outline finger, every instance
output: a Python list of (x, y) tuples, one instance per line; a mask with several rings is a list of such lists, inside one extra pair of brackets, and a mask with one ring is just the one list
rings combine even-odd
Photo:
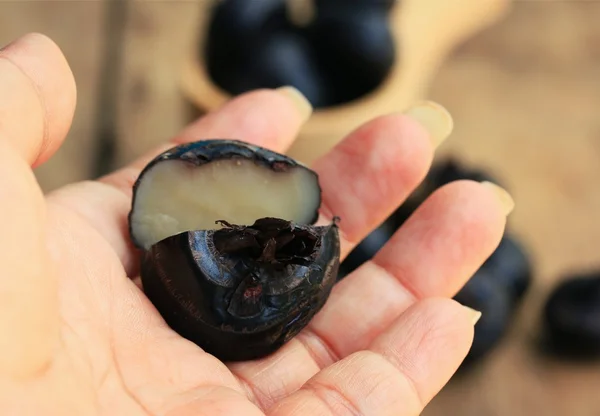
[[(330, 152), (317, 161), (314, 168), (319, 175), (323, 190), (322, 217), (319, 222), (329, 222), (333, 216), (340, 216), (340, 234), (343, 257), (347, 254), (357, 243), (396, 209), (417, 186), (425, 176), (431, 163), (434, 148), (446, 138), (452, 129), (452, 119), (446, 110), (434, 103), (424, 103), (413, 108), (405, 114), (382, 116), (364, 125), (352, 133)], [(297, 340), (311, 340), (302, 336), (278, 353), (265, 359), (249, 363), (234, 364), (230, 367), (235, 374), (246, 382), (256, 401), (264, 407), (288, 395), (318, 371), (321, 363), (315, 361), (316, 356), (328, 356), (327, 363), (332, 362), (326, 348), (321, 348), (315, 353), (314, 346), (307, 349)]]
[(437, 104), (427, 102), (409, 110), (408, 115), (393, 115), (380, 117), (366, 124), (353, 133), (330, 152), (317, 161), (314, 168), (319, 174), (323, 191), (322, 214), (321, 222), (329, 222), (335, 216), (341, 217), (340, 228), (342, 259), (365, 237), (388, 217), (414, 190), (424, 178), (431, 164), (435, 147), (449, 135), (452, 128), (452, 120), (447, 111)]
[(0, 100), (0, 113), (6, 122), (0, 124), (0, 136), (16, 148), (19, 154), (32, 166), (38, 166), (52, 156), (64, 139), (71, 125), (76, 103), (76, 89), (73, 75), (65, 58), (56, 44), (44, 35), (34, 33), (25, 36), (10, 44), (0, 51), (0, 72), (2, 76), (2, 100)]
[[(433, 156), (433, 151), (451, 132), (452, 120), (447, 111), (435, 103), (427, 102), (414, 107), (405, 114), (388, 115), (377, 118), (354, 131), (330, 152), (317, 161), (314, 168), (319, 175), (323, 193), (320, 223), (329, 222), (333, 216), (341, 216), (340, 229), (342, 258), (366, 235), (392, 213), (421, 182), (429, 169)], [(320, 369), (320, 363), (315, 363), (312, 351), (305, 348), (300, 344), (293, 342), (277, 354), (260, 361), (231, 365), (232, 371), (246, 382), (256, 401), (265, 407), (285, 396), (297, 388)], [(317, 355), (328, 355), (326, 349), (320, 348)]]
[(224, 138), (239, 139), (278, 151), (283, 152), (290, 146), (302, 125), (310, 115), (312, 110), (309, 103), (295, 90), (288, 87), (278, 90), (260, 90), (241, 95), (233, 99), (217, 110), (208, 114), (186, 128), (182, 133), (166, 144), (141, 157), (130, 165), (102, 178), (97, 182), (87, 182), (64, 188), (50, 195), (49, 201), (60, 204), (79, 214), (98, 230), (116, 251), (129, 276), (136, 275), (138, 265), (136, 251), (131, 244), (128, 230), (127, 215), (131, 207), (132, 187), (141, 170), (150, 160), (163, 151), (177, 144), (203, 139), (216, 138)]
[(247, 383), (257, 403), (267, 406), (294, 391), (319, 370), (359, 350), (364, 349), (418, 298), (413, 289), (422, 280), (430, 282), (430, 290), (422, 294), (429, 296), (449, 296), (466, 281), (494, 250), (502, 236), (506, 219), (501, 202), (495, 193), (478, 183), (462, 181), (450, 184), (433, 193), (396, 234), (382, 252), (385, 257), (377, 257), (378, 261), (392, 262), (389, 271), (378, 263), (368, 262), (336, 285), (323, 309), (314, 317), (309, 326), (274, 355), (258, 362), (232, 366), (235, 373)]
[(46, 247), (45, 222), (45, 209), (43, 197), (30, 167), (47, 159), (63, 139), (71, 120), (74, 103), (74, 90), (72, 76), (59, 49), (47, 37), (33, 34), (20, 39), (0, 52), (0, 90), (4, 92), (0, 98), (0, 200), (0, 216), (3, 220), (0, 247), (0, 262), (5, 273), (0, 282), (0, 352), (0, 371), (13, 376), (27, 377), (45, 368), (51, 356), (57, 339), (58, 310), (55, 272)]
[[(486, 186), (470, 181), (459, 181), (444, 186), (430, 196), (392, 237), (371, 262), (365, 264), (338, 284), (334, 289), (326, 305), (318, 316), (311, 322), (306, 342), (310, 345), (327, 345), (328, 354), (316, 353), (322, 366), (329, 364), (331, 359), (344, 357), (365, 347), (414, 301), (428, 297), (452, 297), (493, 252), (503, 235), (507, 213), (504, 209), (502, 200)], [(344, 330), (351, 325), (352, 331)]]
[[(514, 202), (508, 193), (496, 185), (469, 181), (458, 181), (440, 189), (431, 197), (429, 202), (418, 209), (416, 214), (391, 239), (373, 259), (374, 263), (391, 273), (417, 298), (423, 298), (429, 296), (453, 296), (498, 245), (503, 234), (507, 216), (514, 207)], [(445, 228), (441, 230), (431, 226), (433, 220), (443, 221)], [(467, 205), (474, 206), (474, 201), (481, 211), (463, 210)], [(428, 252), (434, 254), (424, 261), (423, 257)], [(452, 247), (447, 242), (462, 242)], [(415, 255), (421, 256), (420, 260), (414, 259)], [(444, 274), (449, 269), (452, 273)]]
[[(46, 248), (45, 219), (45, 209), (43, 197), (37, 186), (36, 180), (29, 166), (6, 141), (0, 139), (0, 202), (0, 218), (2, 218), (2, 239), (0, 243), (0, 262), (3, 272), (0, 282), (0, 356), (0, 373), (18, 377), (27, 377), (41, 370), (48, 363), (58, 332), (57, 326), (58, 316), (56, 277)], [(4, 121), (0, 117), (0, 125)]]
[(425, 406), (452, 376), (466, 355), (471, 345), (473, 335), (474, 315), (467, 309), (452, 300), (442, 299), (429, 299), (415, 304), (401, 316), (365, 350), (357, 352), (323, 370), (312, 378), (298, 391), (274, 406), (269, 413), (270, 416), (318, 415), (415, 416), (420, 415)]

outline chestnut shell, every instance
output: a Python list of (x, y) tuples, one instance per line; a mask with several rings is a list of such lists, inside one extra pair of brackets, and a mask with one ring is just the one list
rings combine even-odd
[(337, 226), (311, 227), (322, 239), (315, 259), (308, 266), (290, 265), (279, 271), (267, 264), (260, 270), (261, 292), (259, 300), (260, 307), (243, 317), (239, 310), (243, 303), (239, 300), (254, 289), (248, 285), (249, 274), (255, 266), (240, 256), (219, 254), (212, 243), (214, 231), (192, 231), (173, 236), (159, 242), (143, 254), (141, 277), (145, 293), (159, 311), (170, 327), (211, 354), (225, 361), (251, 360), (265, 356), (275, 351), (297, 334), (324, 305), (337, 278), (340, 250)]

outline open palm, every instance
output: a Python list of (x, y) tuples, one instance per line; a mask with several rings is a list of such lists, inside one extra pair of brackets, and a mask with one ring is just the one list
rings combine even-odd
[[(69, 129), (75, 106), (75, 85), (66, 61), (55, 44), (41, 35), (27, 35), (0, 52), (0, 206), (2, 226), (0, 262), (3, 266), (0, 291), (0, 412), (7, 415), (179, 415), (388, 415), (399, 416), (417, 415), (457, 369), (470, 347), (476, 314), (449, 299), (493, 251), (500, 240), (512, 201), (500, 188), (464, 181), (452, 183), (434, 193), (396, 234), (376, 258), (337, 284), (325, 307), (303, 332), (276, 353), (262, 360), (231, 364), (223, 363), (170, 330), (139, 287), (137, 276), (138, 254), (128, 240), (127, 217), (131, 202), (131, 187), (142, 167), (157, 153), (180, 142), (211, 138), (236, 138), (285, 153), (311, 109), (293, 89), (255, 91), (237, 98), (194, 123), (168, 144), (119, 171), (98, 180), (75, 184), (43, 196), (31, 169), (47, 160), (58, 147)], [(450, 133), (451, 122), (433, 105), (413, 109), (409, 115), (385, 115), (359, 128), (314, 165), (323, 187), (322, 221), (339, 215), (343, 256), (398, 206), (416, 187), (428, 171), (436, 145)]]

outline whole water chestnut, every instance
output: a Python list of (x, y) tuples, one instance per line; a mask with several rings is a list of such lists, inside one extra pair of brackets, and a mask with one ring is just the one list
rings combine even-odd
[(544, 306), (543, 317), (547, 341), (547, 347), (554, 352), (567, 357), (594, 358), (600, 357), (600, 271), (595, 271), (568, 276), (556, 286), (552, 290)]
[(397, 59), (395, 42), (390, 25), (390, 12), (395, 2), (391, 0), (317, 0), (307, 19), (295, 18), (298, 13), (291, 0), (220, 0), (214, 4), (209, 15), (206, 36), (199, 53), (212, 82), (221, 89), (232, 95), (262, 88), (274, 88), (286, 85), (294, 86), (301, 91), (315, 108), (329, 107), (355, 100), (373, 91), (384, 82)]
[(315, 226), (322, 197), (317, 173), (283, 155), (236, 140), (207, 140), (175, 147), (158, 156), (148, 164), (134, 184), (132, 208), (129, 215), (130, 233), (134, 244), (142, 250), (141, 278), (145, 293), (171, 328), (221, 360), (234, 361), (260, 358), (275, 351), (302, 330), (325, 303), (336, 280), (339, 265), (340, 245), (336, 219), (329, 225)]
[(366, 95), (380, 86), (390, 73), (396, 58), (396, 50), (395, 41), (388, 22), (388, 13), (380, 8), (346, 4), (324, 9), (317, 12), (316, 17), (308, 29), (313, 42), (315, 53), (319, 61), (329, 74), (330, 83), (336, 91), (336, 105), (352, 101)]

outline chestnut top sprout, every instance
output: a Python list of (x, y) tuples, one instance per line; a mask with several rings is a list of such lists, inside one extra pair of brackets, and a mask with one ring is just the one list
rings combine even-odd
[(317, 173), (283, 155), (235, 140), (206, 140), (176, 147), (163, 153), (148, 164), (134, 185), (132, 207), (129, 217), (130, 234), (135, 245), (142, 250), (141, 279), (145, 293), (172, 329), (222, 360), (247, 360), (261, 357), (274, 351), (297, 334), (324, 305), (336, 280), (339, 266), (340, 248), (336, 219), (330, 225), (316, 226), (321, 196)]

